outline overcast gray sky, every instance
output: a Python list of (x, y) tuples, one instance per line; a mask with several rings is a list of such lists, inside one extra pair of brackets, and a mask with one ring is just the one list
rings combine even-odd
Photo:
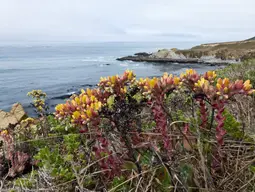
[(198, 41), (202, 42), (211, 41), (223, 41), (245, 39), (255, 35), (255, 0), (0, 0), (0, 41), (5, 42), (54, 41)]

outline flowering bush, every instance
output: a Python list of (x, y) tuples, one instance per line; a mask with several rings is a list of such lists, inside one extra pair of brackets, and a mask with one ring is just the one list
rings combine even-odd
[[(209, 107), (216, 111), (216, 115), (212, 114), (216, 121), (215, 136), (219, 148), (223, 143), (226, 132), (223, 127), (225, 118), (223, 114), (225, 108), (225, 104), (236, 94), (250, 95), (254, 92), (249, 80), (245, 81), (239, 80), (232, 82), (227, 78), (217, 78), (217, 74), (213, 71), (208, 71), (204, 75), (200, 75), (195, 71), (190, 69), (178, 77), (166, 73), (160, 78), (149, 78), (136, 80), (134, 73), (131, 71), (127, 71), (121, 76), (118, 75), (106, 78), (101, 78), (97, 88), (93, 89), (82, 90), (81, 94), (77, 96), (75, 95), (64, 104), (57, 105), (55, 115), (59, 120), (70, 118), (73, 125), (77, 126), (81, 133), (92, 133), (86, 138), (94, 141), (93, 150), (96, 158), (100, 159), (99, 164), (107, 177), (111, 178), (119, 174), (125, 159), (129, 159), (135, 163), (138, 171), (141, 172), (142, 168), (139, 162), (139, 158), (142, 152), (137, 149), (148, 149), (165, 155), (167, 159), (171, 160), (173, 156), (174, 148), (173, 130), (171, 128), (171, 123), (169, 120), (165, 102), (167, 96), (175, 91), (186, 89), (189, 94), (193, 94), (193, 99), (198, 102), (199, 106), (200, 120), (200, 129), (209, 131), (213, 125), (213, 121), (208, 122), (210, 117), (208, 110)], [(153, 136), (149, 137), (147, 132), (141, 128), (141, 121), (137, 116), (146, 106), (151, 111), (155, 125), (152, 129)], [(191, 122), (184, 124), (183, 129), (186, 134)], [(114, 134), (119, 138), (114, 141), (111, 134)], [(135, 99), (138, 94), (141, 99), (139, 100)], [(114, 148), (117, 145), (121, 145), (119, 149)]]

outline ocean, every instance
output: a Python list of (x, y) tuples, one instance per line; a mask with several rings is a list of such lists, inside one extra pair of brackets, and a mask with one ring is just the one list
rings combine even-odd
[(79, 92), (81, 88), (94, 87), (98, 82), (100, 77), (121, 74), (127, 69), (133, 70), (138, 77), (155, 76), (161, 76), (165, 71), (177, 75), (189, 68), (193, 68), (202, 73), (208, 70), (213, 70), (217, 66), (208, 66), (196, 64), (169, 64), (147, 63), (140, 63), (125, 61), (117, 61), (116, 58), (133, 54), (137, 52), (153, 52), (159, 49), (176, 47), (181, 48), (188, 48), (196, 44), (193, 43), (181, 42), (176, 42), (156, 43), (94, 43), (46, 44), (26, 45), (22, 44), (18, 45), (4, 45), (0, 46), (0, 109), (8, 111), (14, 103), (19, 102), (23, 105), (26, 111), (30, 115), (35, 115), (30, 105), (31, 99), (27, 97), (27, 92), (36, 89), (40, 89), (47, 93), (48, 97), (47, 102), (50, 107), (50, 111), (53, 111), (55, 105), (62, 102), (74, 92)]

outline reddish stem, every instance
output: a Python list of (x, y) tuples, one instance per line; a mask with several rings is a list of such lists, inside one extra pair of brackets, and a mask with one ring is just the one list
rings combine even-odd
[(224, 108), (225, 110), (224, 102), (222, 101), (218, 103), (213, 106), (217, 111), (217, 115), (216, 115), (215, 119), (217, 123), (216, 132), (216, 137), (217, 141), (220, 146), (224, 144), (224, 136), (226, 133), (226, 132), (223, 127), (224, 127), (224, 123), (225, 117), (223, 116)]
[(200, 128), (206, 128), (206, 127), (208, 120), (208, 115), (206, 105), (203, 99), (199, 98), (196, 100), (199, 102), (200, 108), (201, 121), (202, 121), (200, 126), (202, 127)]
[(163, 100), (161, 97), (157, 97), (156, 101), (153, 103), (152, 104), (152, 113), (153, 111), (154, 118), (156, 122), (156, 131), (161, 133), (162, 134), (164, 147), (169, 153), (171, 153), (172, 147), (171, 141), (171, 137), (168, 135), (167, 124), (167, 116), (164, 110), (163, 105)]

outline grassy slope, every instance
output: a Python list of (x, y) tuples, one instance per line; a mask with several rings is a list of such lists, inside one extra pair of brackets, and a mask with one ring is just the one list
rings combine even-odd
[(247, 40), (255, 40), (255, 36), (249, 39)]
[(253, 86), (254, 88), (255, 86), (255, 59), (251, 60), (245, 61), (242, 63), (238, 64), (234, 64), (227, 67), (223, 69), (219, 70), (217, 72), (219, 76), (223, 78), (223, 77), (227, 77), (231, 79), (232, 80), (238, 79), (242, 79), (245, 80), (250, 79)]
[(222, 43), (202, 44), (203, 45), (196, 46), (190, 49), (186, 50), (178, 50), (177, 53), (181, 53), (189, 57), (197, 57), (214, 55), (218, 58), (225, 59), (238, 59), (244, 60), (248, 59), (255, 58), (255, 40), (247, 40), (245, 41), (228, 42)]

